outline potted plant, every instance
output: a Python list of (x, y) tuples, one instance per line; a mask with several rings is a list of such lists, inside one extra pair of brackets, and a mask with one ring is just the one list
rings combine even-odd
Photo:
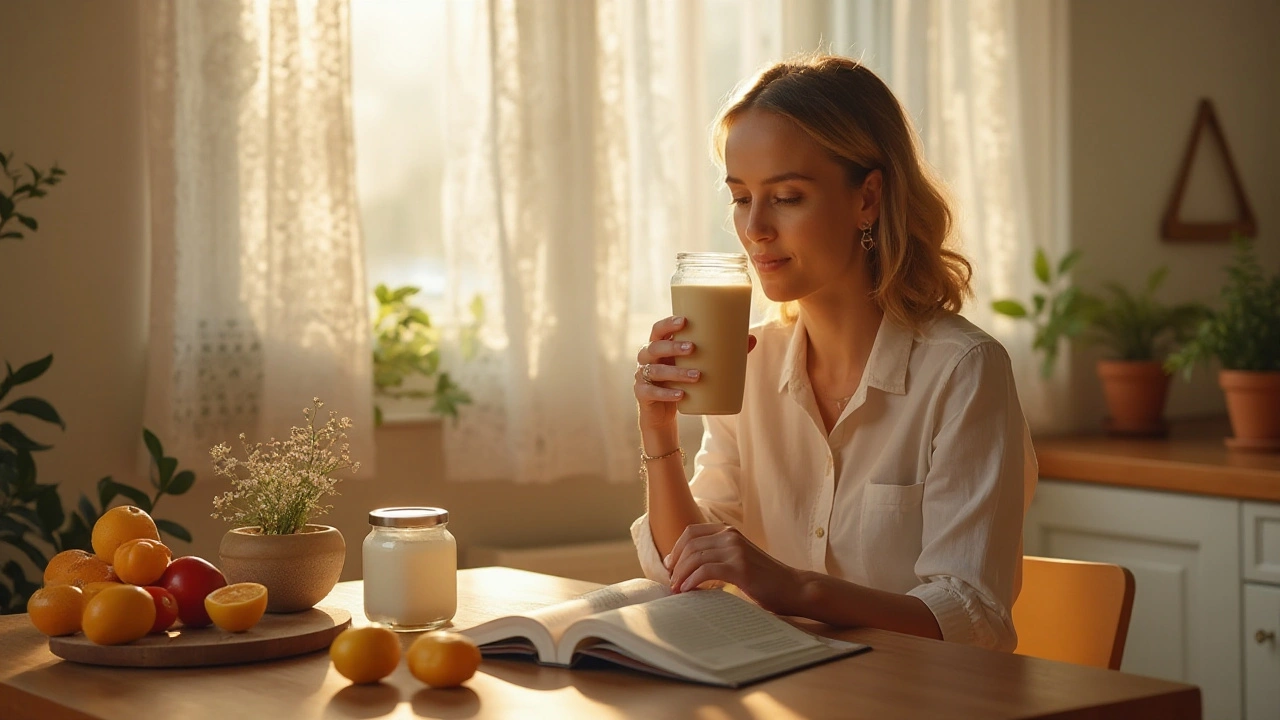
[(304, 412), (306, 427), (294, 427), (287, 440), (248, 445), (244, 435), (239, 436), (246, 455), (243, 461), (234, 457), (225, 442), (211, 449), (215, 474), (231, 479), (232, 489), (215, 498), (213, 516), (237, 525), (225, 534), (219, 548), (223, 571), (229, 583), (256, 582), (268, 587), (268, 612), (294, 612), (311, 608), (330, 592), (340, 577), (345, 557), (345, 540), (335, 527), (310, 523), (312, 517), (326, 513), (332, 506), (322, 504), (325, 497), (336, 495), (337, 471), (348, 470), (354, 474), (360, 465), (350, 459), (345, 432), (352, 422), (331, 412), (325, 424), (316, 426), (316, 416), (323, 403), (316, 397)]
[(1220, 364), (1219, 383), (1224, 390), (1233, 436), (1224, 441), (1232, 449), (1280, 452), (1280, 272), (1267, 277), (1259, 264), (1250, 241), (1237, 237), (1235, 260), (1226, 268), (1227, 280), (1221, 290), (1222, 308), (1209, 313), (1199, 326), (1193, 338), (1168, 360), (1167, 367), (1188, 376), (1195, 365), (1215, 358)]
[(1083, 291), (1067, 280), (1067, 275), (1080, 258), (1079, 250), (1068, 253), (1058, 264), (1055, 274), (1043, 250), (1037, 250), (1034, 266), (1036, 278), (1046, 289), (1034, 295), (1030, 311), (1017, 300), (1000, 300), (993, 303), (993, 309), (1000, 314), (1034, 321), (1037, 331), (1032, 346), (1043, 353), (1042, 375), (1051, 376), (1061, 339), (1078, 337), (1084, 342), (1104, 348), (1108, 356), (1098, 361), (1097, 367), (1109, 413), (1104, 423), (1108, 433), (1133, 436), (1162, 436), (1168, 431), (1163, 418), (1170, 378), (1163, 366), (1164, 357), (1187, 337), (1203, 314), (1203, 308), (1194, 304), (1163, 305), (1153, 298), (1168, 273), (1163, 266), (1150, 274), (1141, 293), (1134, 294), (1118, 283), (1104, 284), (1105, 294), (1097, 295)]
[[(411, 298), (420, 292), (419, 287), (409, 286), (390, 288), (380, 283), (375, 289), (376, 311), (373, 320), (374, 339), (373, 364), (375, 398), (394, 406), (402, 401), (430, 401), (431, 412), (457, 420), (460, 406), (472, 403), (471, 397), (442, 366), (441, 335), (426, 311), (412, 304)], [(459, 343), (463, 360), (470, 359), (476, 352), (479, 328), (484, 319), (484, 305), (478, 294), (470, 304), (471, 322), (460, 328)], [(384, 415), (382, 403), (375, 403), (375, 424), (381, 425)]]

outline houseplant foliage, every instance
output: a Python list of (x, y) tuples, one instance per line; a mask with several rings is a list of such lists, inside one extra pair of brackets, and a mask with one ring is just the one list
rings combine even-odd
[(293, 427), (288, 438), (250, 445), (243, 434), (239, 437), (245, 453), (244, 459), (235, 458), (225, 443), (211, 449), (215, 474), (229, 479), (233, 488), (214, 499), (214, 516), (237, 525), (224, 535), (219, 548), (221, 567), (229, 582), (257, 582), (268, 588), (267, 612), (296, 612), (313, 606), (335, 587), (345, 561), (345, 541), (337, 528), (309, 523), (311, 519), (332, 509), (323, 500), (337, 494), (338, 471), (357, 472), (360, 463), (352, 461), (345, 433), (352, 425), (350, 419), (331, 412), (323, 425), (317, 425), (317, 416), (324, 403), (313, 397), (312, 406), (304, 409), (305, 427)]
[(1280, 272), (1268, 278), (1261, 267), (1251, 242), (1238, 236), (1234, 238), (1235, 254), (1233, 261), (1226, 269), (1227, 279), (1221, 290), (1221, 309), (1207, 311), (1191, 339), (1169, 357), (1167, 365), (1171, 371), (1182, 371), (1187, 377), (1195, 366), (1216, 359), (1223, 369), (1268, 372), (1280, 371)]
[[(374, 321), (375, 344), (373, 355), (375, 394), (380, 399), (429, 399), (433, 413), (457, 419), (460, 406), (471, 403), (471, 398), (441, 366), (441, 335), (426, 311), (412, 304), (411, 298), (420, 292), (419, 287), (407, 286), (392, 289), (380, 283), (374, 293), (377, 305)], [(472, 322), (461, 330), (460, 345), (464, 359), (473, 356), (477, 346), (477, 330), (483, 320), (484, 310), (482, 299), (478, 295), (471, 303)], [(380, 424), (382, 420), (382, 409), (375, 404), (375, 421)]]
[[(195, 475), (190, 471), (178, 471), (176, 458), (165, 456), (160, 441), (144, 428), (143, 439), (152, 460), (151, 484), (154, 495), (106, 476), (97, 482), (95, 499), (82, 494), (74, 508), (65, 508), (56, 483), (39, 483), (35, 454), (52, 449), (52, 445), (33, 439), (30, 423), (39, 422), (65, 429), (65, 422), (50, 402), (37, 396), (9, 397), (47, 373), (53, 362), (53, 354), (16, 368), (6, 361), (4, 378), (0, 381), (0, 543), (15, 551), (41, 574), (53, 554), (75, 548), (92, 552), (91, 529), (101, 514), (119, 496), (151, 513), (164, 495), (182, 495), (194, 485)], [(18, 211), (18, 205), (46, 195), (47, 189), (59, 183), (65, 173), (56, 166), (45, 172), (26, 164), (27, 173), (10, 169), (14, 165), (11, 154), (0, 154), (0, 167), (11, 183), (9, 188), (0, 187), (0, 239), (22, 240), (26, 235), (9, 222), (15, 221), (28, 232), (39, 230), (36, 218)], [(0, 613), (22, 612), (40, 582), (26, 578), (26, 570), (16, 557), (9, 557), (0, 568)], [(156, 519), (157, 527), (169, 536), (190, 542), (191, 535), (183, 526), (170, 520)]]
[(1182, 371), (1187, 377), (1196, 365), (1216, 359), (1220, 365), (1219, 382), (1225, 393), (1234, 437), (1226, 439), (1229, 447), (1246, 450), (1280, 451), (1280, 272), (1268, 276), (1261, 267), (1251, 242), (1238, 236), (1234, 240), (1236, 251), (1232, 263), (1226, 268), (1227, 279), (1221, 290), (1221, 307), (1208, 313), (1198, 327), (1194, 337), (1168, 359), (1167, 366), (1171, 371)]
[(1084, 291), (1069, 281), (1067, 275), (1080, 259), (1080, 250), (1070, 252), (1059, 261), (1055, 272), (1042, 248), (1037, 250), (1033, 270), (1044, 289), (1033, 296), (1030, 309), (1014, 299), (999, 300), (993, 303), (994, 311), (1011, 317), (1028, 319), (1037, 324), (1033, 347), (1043, 353), (1042, 375), (1050, 376), (1056, 363), (1059, 345), (1064, 338), (1077, 338), (1086, 343), (1104, 348), (1107, 356), (1096, 365), (1110, 413), (1106, 425), (1110, 433), (1132, 435), (1160, 435), (1166, 432), (1163, 414), (1169, 379), (1162, 363), (1166, 355), (1188, 337), (1205, 310), (1194, 303), (1167, 305), (1154, 299), (1168, 273), (1164, 266), (1150, 273), (1141, 291), (1135, 293), (1119, 283), (1106, 283), (1101, 294)]

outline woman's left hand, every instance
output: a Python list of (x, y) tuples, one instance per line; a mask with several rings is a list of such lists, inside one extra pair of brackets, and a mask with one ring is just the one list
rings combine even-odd
[(762, 607), (777, 614), (796, 615), (800, 585), (800, 572), (776, 560), (749, 541), (736, 528), (720, 523), (705, 523), (688, 525), (663, 563), (671, 574), (673, 592), (691, 591), (707, 581), (722, 581), (736, 586)]

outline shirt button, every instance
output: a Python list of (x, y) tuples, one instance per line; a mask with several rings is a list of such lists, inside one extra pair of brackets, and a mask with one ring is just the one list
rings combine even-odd
[(825, 532), (822, 527), (818, 527), (815, 531), (815, 535), (817, 538), (821, 538), (824, 536)]

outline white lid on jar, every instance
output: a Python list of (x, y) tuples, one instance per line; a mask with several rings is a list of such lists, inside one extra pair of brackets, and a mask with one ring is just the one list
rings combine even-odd
[(369, 524), (373, 526), (400, 528), (421, 528), (448, 524), (449, 516), (446, 509), (435, 507), (389, 507), (376, 509), (369, 513)]

